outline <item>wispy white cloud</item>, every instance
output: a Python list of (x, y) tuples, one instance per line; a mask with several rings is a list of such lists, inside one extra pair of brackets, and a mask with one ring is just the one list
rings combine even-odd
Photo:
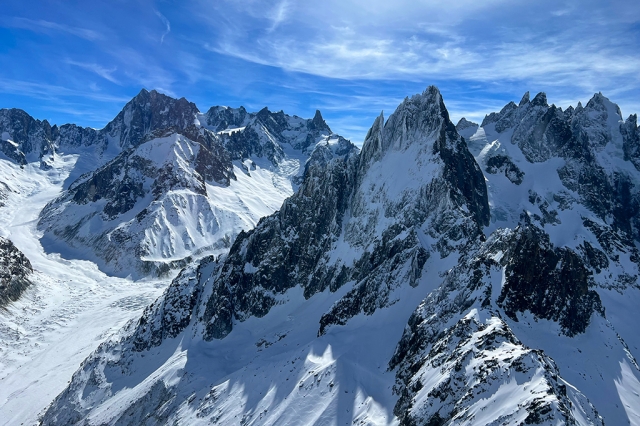
[(10, 28), (17, 28), (26, 29), (31, 31), (44, 33), (59, 32), (63, 32), (91, 41), (103, 39), (103, 36), (99, 33), (93, 30), (44, 20), (35, 20), (17, 17), (14, 17), (7, 20), (2, 20), (0, 25)]
[[(216, 39), (203, 45), (207, 50), (263, 65), (330, 78), (417, 80), (455, 78), (487, 82), (503, 79), (529, 80), (533, 84), (562, 86), (568, 83), (585, 87), (627, 77), (637, 82), (640, 56), (632, 54), (633, 44), (615, 33), (620, 17), (614, 14), (605, 16), (596, 8), (587, 8), (593, 16), (587, 21), (583, 15), (575, 20), (567, 17), (573, 5), (548, 13), (525, 7), (522, 2), (481, 2), (461, 1), (452, 5), (431, 1), (401, 1), (397, 2), (328, 0), (324, 8), (293, 6), (281, 2), (275, 9), (287, 8), (287, 19), (292, 22), (285, 28), (279, 27), (280, 19), (262, 33), (250, 32), (248, 28), (259, 24), (259, 18), (227, 1), (224, 9), (218, 9), (226, 18), (215, 22)], [(557, 28), (545, 22), (550, 13), (561, 20)], [(264, 2), (251, 1), (251, 10), (260, 9)], [(529, 24), (521, 15), (531, 14)], [(509, 11), (500, 15), (497, 9)], [(506, 17), (514, 18), (510, 24)]]
[(67, 60), (66, 63), (73, 65), (94, 73), (103, 78), (115, 84), (122, 84), (112, 74), (118, 69), (115, 67), (108, 69), (99, 65), (95, 63), (87, 63), (70, 60)]
[(282, 0), (275, 5), (269, 14), (269, 16), (273, 24), (269, 27), (268, 32), (272, 32), (277, 29), (280, 24), (285, 21), (289, 12), (290, 6), (288, 0)]
[(94, 90), (87, 90), (75, 89), (58, 85), (39, 82), (19, 80), (0, 77), (0, 92), (35, 98), (45, 100), (56, 100), (64, 97), (68, 97), (91, 100), (102, 102), (107, 102), (122, 103), (127, 102), (131, 98), (123, 96), (116, 96), (98, 91)]
[(171, 29), (170, 21), (161, 13), (157, 10), (154, 10), (155, 14), (159, 17), (165, 26), (165, 30), (162, 34), (160, 40), (161, 45), (164, 42), (164, 38), (170, 33)]
[[(110, 82), (109, 91), (128, 96), (143, 87), (200, 102), (202, 109), (216, 103), (260, 108), (267, 106), (303, 116), (316, 108), (326, 111), (332, 129), (356, 139), (381, 110), (389, 115), (404, 96), (423, 90), (428, 84), (439, 84), (452, 117), (480, 120), (486, 113), (500, 108), (510, 99), (517, 101), (524, 91), (546, 91), (550, 101), (561, 105), (589, 99), (593, 93), (601, 90), (628, 113), (637, 111), (640, 88), (640, 56), (635, 53), (640, 35), (640, 3), (629, 0), (542, 0), (533, 3), (522, 0), (459, 0), (447, 3), (431, 0), (325, 0), (321, 6), (288, 0), (191, 0), (181, 3), (146, 0), (114, 4), (86, 2), (81, 6), (63, 6), (28, 13), (16, 8), (13, 13), (24, 13), (25, 18), (4, 18), (0, 25), (50, 35), (51, 51), (43, 51), (29, 32), (15, 31), (22, 57), (0, 75), (5, 82), (20, 74), (18, 90), (0, 82), (0, 93), (27, 94), (37, 99), (76, 96), (61, 89), (87, 86), (84, 96), (105, 96), (100, 88)], [(46, 86), (28, 82), (41, 82), (56, 86), (48, 96)], [(39, 64), (48, 71), (41, 73), (27, 63)], [(94, 42), (89, 53), (83, 40)], [(6, 52), (0, 58), (6, 61), (14, 54)], [(101, 77), (92, 79), (84, 70)], [(105, 101), (95, 101), (96, 110)]]

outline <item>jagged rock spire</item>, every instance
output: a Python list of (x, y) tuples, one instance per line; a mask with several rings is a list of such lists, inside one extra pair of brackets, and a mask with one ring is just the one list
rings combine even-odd
[(382, 150), (384, 125), (385, 120), (383, 111), (374, 121), (365, 138), (361, 153), (361, 159), (360, 163), (362, 168), (374, 161), (378, 160), (380, 158)]
[(530, 103), (534, 106), (543, 106), (548, 107), (546, 92), (539, 92)]

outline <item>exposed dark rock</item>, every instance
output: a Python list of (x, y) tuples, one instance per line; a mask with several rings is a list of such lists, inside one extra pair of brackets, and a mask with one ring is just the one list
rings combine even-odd
[(640, 171), (640, 129), (637, 123), (637, 116), (636, 114), (630, 115), (623, 125), (621, 125), (621, 131), (623, 138), (623, 143), (624, 159), (633, 163), (636, 169)]
[(478, 124), (470, 121), (463, 117), (458, 122), (455, 127), (456, 127), (456, 129), (459, 133), (464, 130), (471, 128), (478, 128), (479, 126)]
[(22, 294), (31, 284), (29, 276), (33, 271), (31, 264), (21, 251), (20, 252), (10, 240), (0, 237), (0, 308), (4, 307), (8, 304), (19, 299)]
[(222, 130), (242, 127), (248, 124), (249, 114), (244, 107), (234, 108), (216, 106), (209, 109), (206, 114), (206, 123), (214, 131), (218, 131)]
[(495, 174), (502, 172), (511, 182), (517, 185), (521, 184), (523, 180), (524, 174), (511, 160), (508, 156), (502, 155), (493, 155), (486, 160), (486, 170), (488, 173)]
[[(279, 212), (261, 220), (254, 230), (240, 234), (234, 243), (214, 283), (213, 294), (208, 300), (203, 316), (206, 327), (205, 339), (225, 337), (231, 330), (233, 318), (244, 319), (250, 316), (264, 316), (276, 302), (275, 296), (296, 285), (302, 285), (306, 298), (330, 286), (335, 290), (347, 280), (333, 268), (328, 268), (322, 259), (341, 231), (343, 215), (347, 207), (354, 180), (357, 161), (357, 148), (342, 138), (337, 148), (318, 146), (306, 166), (303, 183), (298, 192), (286, 201)], [(291, 265), (297, 265), (295, 272), (290, 270)]]
[(169, 97), (154, 90), (150, 91), (142, 89), (139, 94), (126, 104), (124, 108), (102, 131), (112, 137), (118, 138), (120, 149), (126, 149), (135, 147), (147, 140), (149, 135), (158, 130), (164, 130), (172, 127), (179, 130), (185, 129), (193, 124), (198, 112), (197, 106), (184, 98), (176, 99)]
[(506, 280), (497, 302), (511, 319), (517, 321), (517, 312), (528, 311), (538, 317), (559, 322), (563, 331), (570, 336), (584, 332), (594, 311), (604, 315), (604, 311), (598, 294), (589, 288), (595, 285), (590, 272), (576, 253), (567, 248), (553, 248), (546, 233), (532, 226), (522, 226), (513, 238), (514, 242), (505, 273)]
[(191, 264), (180, 272), (179, 276), (175, 278), (163, 296), (146, 308), (136, 326), (135, 332), (129, 339), (135, 351), (140, 352), (159, 345), (163, 340), (178, 336), (189, 324), (201, 290), (199, 283), (203, 271), (210, 275), (217, 266), (214, 257), (206, 257), (196, 264)]

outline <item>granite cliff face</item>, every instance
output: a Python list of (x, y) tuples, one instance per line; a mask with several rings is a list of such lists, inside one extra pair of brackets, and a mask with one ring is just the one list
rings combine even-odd
[(547, 103), (546, 94), (528, 95), (487, 116), (481, 126), (451, 123), (439, 90), (432, 88), (405, 100), (386, 121), (382, 115), (375, 120), (361, 150), (334, 134), (312, 145), (306, 136), (326, 126), (319, 115), (305, 123), (283, 120), (281, 114), (214, 108), (197, 120), (222, 139), (223, 146), (252, 173), (249, 157), (261, 155), (274, 165), (289, 148), (312, 150), (296, 191), (275, 213), (260, 220), (254, 229), (239, 234), (226, 255), (206, 257), (186, 267), (144, 315), (89, 357), (45, 414), (42, 423), (154, 424), (159, 422), (269, 424), (324, 422), (426, 424), (640, 424), (640, 398), (639, 339), (635, 330), (633, 302), (640, 300), (636, 189), (640, 176), (635, 163), (638, 128), (633, 116), (623, 122), (618, 108), (599, 93), (586, 105), (564, 111)]

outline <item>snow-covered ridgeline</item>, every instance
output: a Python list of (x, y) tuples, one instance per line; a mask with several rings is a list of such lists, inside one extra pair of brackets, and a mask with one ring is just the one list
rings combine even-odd
[[(638, 302), (638, 173), (636, 166), (640, 135), (634, 115), (623, 121), (618, 108), (598, 93), (587, 105), (564, 111), (547, 104), (544, 94), (507, 105), (501, 112), (489, 115), (479, 127), (466, 123), (458, 129), (467, 136), (473, 158), (448, 117), (438, 90), (432, 88), (405, 101), (385, 124), (383, 116), (376, 119), (361, 153), (337, 136), (310, 145), (303, 132), (281, 131), (282, 115), (260, 111), (259, 126), (243, 109), (216, 108), (198, 116), (196, 125), (224, 139), (227, 151), (240, 157), (231, 171), (250, 175), (262, 167), (256, 157), (274, 165), (289, 157), (286, 149), (313, 151), (297, 190), (276, 214), (262, 220), (253, 231), (241, 233), (227, 257), (207, 257), (187, 267), (145, 314), (92, 354), (46, 413), (45, 424), (78, 422), (136, 424), (160, 422), (266, 424), (324, 422), (375, 424), (471, 423), (520, 423), (639, 424), (638, 339), (633, 315)], [(205, 183), (207, 191), (225, 186)], [(198, 137), (179, 141), (184, 147)]]

